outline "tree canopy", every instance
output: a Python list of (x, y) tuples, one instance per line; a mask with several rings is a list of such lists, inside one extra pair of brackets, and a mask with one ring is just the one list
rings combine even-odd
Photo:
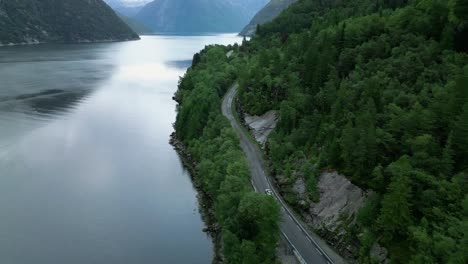
[[(230, 83), (237, 79), (239, 86), (239, 100), (244, 110), (252, 114), (262, 114), (270, 109), (278, 110), (279, 120), (276, 130), (270, 135), (265, 149), (272, 171), (279, 181), (284, 199), (298, 210), (304, 210), (292, 188), (298, 177), (304, 177), (311, 202), (319, 199), (316, 189), (317, 174), (323, 170), (336, 170), (345, 175), (355, 184), (375, 194), (350, 226), (352, 241), (359, 241), (361, 248), (355, 257), (362, 263), (371, 263), (370, 248), (375, 241), (388, 249), (390, 259), (395, 263), (466, 263), (468, 213), (468, 73), (466, 0), (348, 0), (299, 0), (272, 22), (261, 26), (257, 36), (241, 45), (233, 59), (226, 59), (224, 48), (214, 47), (203, 50), (197, 64), (181, 81), (178, 96), (184, 98), (176, 125), (179, 136), (190, 142), (196, 156), (217, 159), (203, 165), (214, 186), (210, 188), (217, 191), (225, 173), (225, 145), (237, 146), (235, 136), (229, 137), (228, 129), (218, 126), (224, 122), (218, 117), (220, 100)], [(258, 247), (256, 237), (262, 234), (244, 213), (258, 210), (245, 199), (260, 199), (252, 195), (241, 196), (237, 190), (237, 198), (221, 195), (225, 206), (235, 217), (220, 216), (228, 226), (237, 226), (225, 233), (226, 256), (232, 257), (234, 263), (242, 263), (244, 255), (260, 264), (267, 254)], [(257, 203), (268, 207), (268, 200)], [(211, 142), (206, 147), (199, 142)], [(258, 221), (269, 221), (267, 216)], [(199, 152), (208, 148), (212, 152)], [(203, 105), (195, 105), (203, 100)]]

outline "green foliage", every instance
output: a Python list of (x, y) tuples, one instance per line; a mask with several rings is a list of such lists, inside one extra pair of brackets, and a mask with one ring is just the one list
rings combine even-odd
[(253, 18), (248, 25), (244, 27), (244, 28), (240, 33), (240, 35), (245, 36), (249, 36), (253, 34), (253, 30), (257, 29), (256, 31), (257, 33), (261, 31), (260, 25), (269, 22), (275, 18), (279, 13), (290, 5), (299, 0), (272, 0), (267, 2), (267, 5), (262, 8)]
[(455, 146), (457, 153), (457, 157), (459, 165), (464, 169), (468, 168), (468, 103), (465, 103), (461, 113), (456, 120), (454, 124), (453, 133), (453, 142)]
[(148, 26), (152, 29), (152, 32), (163, 32), (187, 34), (213, 32), (239, 32), (243, 26), (247, 24), (256, 11), (268, 2), (268, 0), (237, 0), (235, 1), (229, 0), (158, 0), (156, 1), (150, 1), (135, 15), (135, 19)]
[(119, 13), (116, 10), (116, 13), (122, 21), (124, 21), (131, 29), (139, 34), (145, 34), (152, 33), (152, 30), (145, 25), (143, 24), (131, 17), (129, 17)]
[(379, 213), (379, 211), (381, 199), (380, 195), (376, 194), (370, 196), (363, 207), (360, 209), (356, 218), (358, 224), (363, 227), (371, 227), (374, 223)]
[(407, 158), (405, 157), (388, 166), (388, 171), (393, 177), (387, 192), (383, 197), (382, 206), (379, 218), (377, 220), (378, 230), (382, 231), (382, 237), (385, 243), (392, 240), (397, 241), (406, 236), (406, 229), (412, 222), (412, 218), (410, 210), (411, 190), (410, 179), (409, 175), (412, 169)]
[(236, 47), (210, 46), (194, 56), (193, 64), (179, 83), (179, 88), (175, 97), (179, 102), (177, 119), (175, 125), (177, 137), (187, 144), (189, 152), (197, 162), (196, 170), (197, 174), (196, 180), (202, 188), (214, 202), (215, 216), (221, 227), (223, 242), (223, 253), (228, 263), (271, 263), (275, 262), (276, 245), (279, 239), (279, 207), (273, 198), (264, 194), (253, 193), (250, 184), (250, 174), (245, 157), (238, 144), (238, 139), (227, 120), (221, 114), (221, 98), (225, 93), (227, 89), (234, 81), (236, 67), (241, 67), (242, 60), (235, 55), (228, 59), (226, 53), (230, 50), (238, 51)]
[(317, 190), (317, 170), (314, 165), (313, 166), (310, 162), (306, 162), (303, 166), (303, 173), (306, 183), (306, 187), (308, 195), (310, 200), (314, 202), (318, 202), (319, 200), (319, 194)]
[[(298, 177), (304, 177), (310, 199), (317, 201), (316, 177), (322, 169), (335, 169), (345, 174), (356, 184), (365, 189), (371, 189), (375, 194), (359, 212), (353, 233), (362, 246), (356, 257), (365, 264), (375, 261), (369, 256), (373, 243), (377, 241), (388, 249), (390, 258), (396, 263), (466, 263), (467, 232), (468, 154), (468, 57), (466, 53), (468, 25), (465, 0), (380, 0), (321, 1), (301, 0), (287, 8), (273, 23), (262, 25), (257, 36), (248, 42), (244, 41), (235, 60), (226, 65), (225, 50), (202, 52), (197, 77), (189, 73), (181, 83), (181, 90), (177, 97), (192, 96), (185, 101), (194, 112), (180, 108), (178, 132), (182, 138), (189, 140), (205, 137), (214, 138), (221, 134), (225, 143), (235, 142), (221, 126), (212, 126), (210, 122), (217, 118), (208, 114), (219, 112), (220, 96), (225, 92), (218, 85), (224, 79), (230, 82), (237, 76), (239, 84), (239, 97), (246, 112), (260, 114), (272, 109), (278, 110), (279, 118), (277, 129), (269, 137), (266, 149), (273, 173), (278, 176), (285, 200), (296, 206), (298, 198), (291, 190)], [(263, 234), (245, 212), (254, 214), (258, 209), (251, 203), (245, 201), (241, 184), (229, 185), (235, 191), (232, 197), (220, 191), (226, 214), (220, 214), (220, 219), (228, 219), (225, 224), (232, 227), (225, 235), (226, 254), (238, 263), (245, 261), (243, 256), (260, 263), (266, 259), (256, 259), (264, 253), (261, 247), (256, 247), (260, 255), (252, 256), (257, 234)], [(212, 161), (201, 163), (201, 169), (206, 172), (207, 188), (215, 193), (225, 179), (227, 164)], [(204, 143), (212, 151), (196, 157), (223, 155), (213, 153), (223, 146), (219, 141), (216, 148)], [(192, 89), (207, 99), (203, 106), (195, 106), (200, 96), (190, 94)], [(224, 70), (210, 72), (206, 62)], [(237, 213), (241, 218), (228, 216)], [(203, 91), (207, 86), (215, 89)], [(188, 120), (194, 116), (197, 122)], [(190, 127), (181, 125), (191, 123)]]
[(287, 201), (295, 203), (297, 198), (289, 192), (299, 174), (305, 176), (309, 195), (314, 198), (315, 178), (306, 164), (311, 160), (316, 160), (319, 167), (315, 171), (325, 168), (335, 169), (345, 174), (356, 184), (365, 189), (371, 189), (380, 197), (364, 208), (358, 216), (358, 235), (365, 233), (360, 239), (362, 247), (358, 257), (364, 262), (372, 262), (368, 255), (371, 241), (378, 241), (389, 249), (391, 258), (396, 262), (431, 263), (465, 263), (468, 257), (458, 249), (466, 240), (463, 233), (467, 218), (462, 214), (462, 202), (466, 193), (468, 161), (468, 57), (466, 53), (468, 25), (466, 14), (467, 0), (417, 0), (413, 1), (385, 0), (316, 1), (301, 0), (287, 8), (276, 20), (262, 26), (256, 37), (241, 47), (248, 59), (239, 76), (240, 98), (244, 108), (248, 113), (261, 114), (272, 109), (278, 110), (279, 118), (277, 129), (270, 135), (266, 148), (273, 171), (278, 177)]

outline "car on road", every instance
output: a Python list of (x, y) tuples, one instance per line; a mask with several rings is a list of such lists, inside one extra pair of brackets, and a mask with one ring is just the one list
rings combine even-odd
[(270, 196), (274, 195), (273, 194), (273, 191), (270, 189), (265, 189), (265, 193)]

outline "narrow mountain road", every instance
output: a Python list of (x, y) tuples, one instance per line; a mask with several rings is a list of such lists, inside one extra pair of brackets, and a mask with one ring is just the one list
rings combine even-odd
[(235, 117), (232, 108), (232, 104), (237, 93), (237, 85), (233, 85), (227, 93), (222, 103), (222, 109), (223, 115), (229, 119), (233, 128), (240, 138), (240, 144), (247, 157), (252, 178), (252, 185), (257, 192), (265, 192), (266, 189), (271, 189), (276, 200), (280, 203), (281, 207), (282, 219), (280, 227), (282, 233), (291, 245), (295, 254), (301, 263), (313, 264), (330, 263), (345, 263), (338, 255), (326, 248), (325, 243), (318, 238), (315, 234), (309, 232), (304, 226), (299, 219), (298, 220), (282, 199), (271, 183), (265, 169), (265, 165), (261, 151), (257, 144), (253, 143), (242, 126)]

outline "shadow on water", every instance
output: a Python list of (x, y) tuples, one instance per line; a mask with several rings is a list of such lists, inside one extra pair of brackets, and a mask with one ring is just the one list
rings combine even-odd
[[(115, 73), (116, 62), (109, 55), (111, 49), (118, 47), (111, 44), (104, 45), (100, 44), (82, 45), (48, 45), (9, 47), (0, 49), (0, 79), (4, 81), (0, 86), (0, 113), (18, 112), (33, 116), (38, 114), (59, 115), (75, 107), (80, 102), (98, 88)], [(1, 67), (7, 65), (9, 67)]]
[(83, 101), (93, 91), (89, 89), (85, 90), (81, 89), (70, 92), (66, 92), (62, 91), (57, 93), (49, 94), (46, 96), (40, 96), (28, 99), (25, 103), (31, 107), (35, 112), (47, 114), (58, 114), (61, 112), (74, 106), (78, 103)]
[(92, 89), (85, 89), (78, 87), (74, 88), (70, 88), (66, 90), (56, 89), (52, 89), (30, 94), (25, 94), (12, 97), (0, 97), (0, 112), (8, 112), (21, 110), (21, 112), (28, 113), (40, 113), (44, 114), (57, 115), (66, 110), (72, 108), (80, 102), (87, 98), (92, 91)]
[(165, 65), (171, 68), (180, 69), (185, 69), (191, 66), (192, 65), (192, 61), (190, 60), (172, 60), (174, 61), (169, 61), (165, 62)]
[[(32, 45), (14, 46), (10, 47), (8, 46), (0, 48), (0, 65), (5, 64), (23, 62), (31, 63), (38, 62), (50, 62), (92, 60), (101, 59), (113, 45), (117, 47), (120, 43), (92, 43), (88, 44), (48, 44)], [(92, 48), (93, 52), (85, 53)], [(16, 56), (11, 56), (13, 54)]]
[(226, 44), (242, 41), (237, 36), (220, 36), (207, 37), (144, 37), (140, 42), (132, 42), (76, 46), (68, 45), (46, 45), (0, 49), (0, 227), (0, 263), (42, 264), (59, 263), (75, 264), (90, 263), (101, 264), (156, 263), (210, 263), (213, 251), (212, 240), (202, 231), (205, 226), (199, 213), (196, 192), (175, 151), (167, 142), (173, 130), (172, 123), (176, 119), (175, 102), (170, 99), (177, 88), (177, 82), (195, 53), (205, 46), (214, 43)]

